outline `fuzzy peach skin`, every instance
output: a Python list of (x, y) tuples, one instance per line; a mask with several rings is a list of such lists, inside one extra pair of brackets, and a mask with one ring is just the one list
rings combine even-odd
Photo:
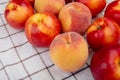
[(37, 12), (50, 12), (56, 14), (54, 15), (58, 15), (60, 10), (61, 10), (61, 9), (65, 4), (65, 0), (35, 0), (35, 2), (34, 7)]
[(41, 47), (49, 47), (49, 46), (51, 42), (54, 38), (54, 37), (60, 33), (61, 31), (61, 26), (59, 21), (57, 17), (51, 13), (47, 13), (45, 12), (43, 13), (37, 13), (30, 17), (27, 21), (25, 25), (25, 32), (29, 42), (34, 46)]
[(85, 64), (88, 57), (88, 46), (86, 42), (83, 37), (79, 34), (75, 32), (65, 32), (67, 33), (60, 34), (55, 37), (50, 46), (50, 55), (52, 60), (55, 64), (57, 66), (64, 71), (71, 72), (77, 71), (78, 70)]
[(62, 27), (62, 31), (64, 32), (73, 31), (77, 32), (81, 34), (84, 34), (86, 30), (91, 23), (92, 16), (90, 11), (88, 7), (81, 3), (77, 2), (73, 2), (69, 3), (62, 8), (59, 14), (59, 20), (61, 21)]

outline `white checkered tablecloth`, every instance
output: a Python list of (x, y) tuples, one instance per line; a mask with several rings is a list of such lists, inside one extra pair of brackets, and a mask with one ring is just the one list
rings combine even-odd
[[(4, 11), (5, 7), (7, 4), (9, 0), (0, 0), (0, 80), (94, 80), (91, 74), (90, 67), (89, 69), (90, 62), (92, 55), (92, 53), (90, 53), (89, 58), (86, 64), (78, 71), (74, 73), (69, 73), (62, 71), (54, 65), (52, 61), (50, 59), (49, 53), (49, 49), (47, 48), (39, 48), (33, 47), (27, 40), (24, 31), (22, 31), (16, 30), (10, 27), (5, 20), (4, 15)], [(107, 0), (107, 4), (112, 1), (114, 0)], [(102, 16), (104, 12), (103, 12), (99, 15)]]

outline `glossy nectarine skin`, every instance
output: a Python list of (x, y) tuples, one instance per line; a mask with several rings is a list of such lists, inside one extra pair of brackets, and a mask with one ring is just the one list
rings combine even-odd
[(84, 4), (89, 8), (91, 12), (93, 17), (95, 17), (105, 8), (106, 4), (106, 0), (76, 0), (74, 1), (80, 2)]
[(88, 57), (88, 47), (86, 42), (83, 37), (79, 34), (75, 32), (65, 32), (67, 33), (60, 34), (55, 37), (50, 46), (50, 55), (52, 60), (55, 64), (57, 66), (64, 71), (71, 72), (77, 71), (78, 70), (85, 64)]
[(92, 73), (95, 79), (96, 80), (120, 80), (120, 45), (116, 46), (112, 47), (114, 46), (107, 48), (109, 47), (105, 48), (104, 48), (96, 52), (95, 53), (92, 58), (90, 66), (91, 70)]
[(65, 32), (73, 31), (77, 32), (81, 34), (84, 34), (86, 30), (91, 23), (92, 16), (90, 11), (88, 7), (81, 3), (76, 2), (73, 2), (66, 4), (61, 10), (59, 14), (59, 19), (61, 22), (62, 27), (62, 31)]
[(86, 33), (87, 34), (87, 38), (86, 36), (88, 43), (92, 49), (96, 50), (102, 48), (102, 47), (111, 46), (118, 44), (120, 44), (120, 28), (118, 24), (114, 21), (109, 18), (103, 17), (96, 19), (89, 27)]
[(5, 18), (8, 24), (12, 27), (16, 29), (24, 29), (26, 20), (35, 13), (34, 12), (34, 11), (32, 7), (29, 3), (28, 1), (24, 0), (13, 0), (9, 2), (5, 9), (5, 14), (4, 12)]
[(120, 0), (116, 0), (112, 2), (111, 2), (107, 7), (105, 11), (105, 16), (110, 18), (117, 22), (119, 25), (120, 27)]
[(37, 13), (35, 14), (28, 19), (25, 25), (25, 32), (27, 37), (29, 41), (33, 46), (42, 47), (49, 47), (50, 44), (54, 37), (60, 33), (61, 27), (59, 20), (58, 21), (57, 17), (50, 13)]

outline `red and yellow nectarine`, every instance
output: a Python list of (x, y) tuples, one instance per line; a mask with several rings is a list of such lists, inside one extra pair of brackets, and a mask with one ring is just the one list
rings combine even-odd
[(111, 46), (118, 44), (120, 44), (120, 28), (118, 24), (116, 22), (109, 18), (103, 17), (96, 19), (89, 27), (86, 34), (87, 34), (87, 38), (86, 36), (88, 43), (92, 49), (96, 50), (104, 47)]
[(47, 13), (46, 12), (42, 13), (37, 13), (30, 17), (27, 21), (25, 25), (25, 32), (27, 37), (29, 41), (33, 46), (42, 47), (49, 47), (50, 44), (54, 37), (59, 34), (61, 30), (61, 26), (59, 21), (56, 16), (51, 13)]
[(28, 1), (24, 0), (14, 0), (10, 1), (7, 5), (5, 9), (5, 14), (4, 12), (5, 18), (8, 24), (12, 27), (16, 29), (24, 29), (25, 25), (25, 23), (29, 17), (33, 15), (34, 13), (34, 11), (32, 7)]
[(111, 18), (112, 19), (118, 23), (120, 27), (120, 0), (116, 0), (114, 1), (107, 5), (109, 6), (106, 7), (105, 14), (103, 14), (107, 17)]
[(95, 80), (120, 80), (120, 45), (116, 45), (118, 46), (114, 46), (101, 49), (99, 51), (95, 52), (95, 53), (92, 58), (90, 65), (90, 68), (92, 73)]

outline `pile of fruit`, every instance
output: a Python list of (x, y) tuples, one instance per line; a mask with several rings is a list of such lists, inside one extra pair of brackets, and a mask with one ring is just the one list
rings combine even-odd
[[(73, 72), (78, 70), (85, 64), (87, 60), (89, 55), (89, 51), (88, 46), (89, 45), (91, 49), (95, 52), (92, 58), (90, 66), (91, 71), (95, 80), (120, 80), (120, 0), (116, 0), (112, 2), (106, 6), (106, 0), (74, 0), (76, 1), (70, 0), (11, 0), (8, 4), (5, 9), (5, 18), (8, 24), (12, 27), (16, 29), (24, 30), (27, 38), (30, 43), (34, 46), (41, 47), (49, 47), (50, 51), (50, 56), (52, 60), (55, 64), (57, 66), (63, 70), (69, 72)], [(96, 17), (99, 13), (101, 13), (104, 8), (105, 12), (103, 17), (96, 18), (92, 23), (92, 19)]]

